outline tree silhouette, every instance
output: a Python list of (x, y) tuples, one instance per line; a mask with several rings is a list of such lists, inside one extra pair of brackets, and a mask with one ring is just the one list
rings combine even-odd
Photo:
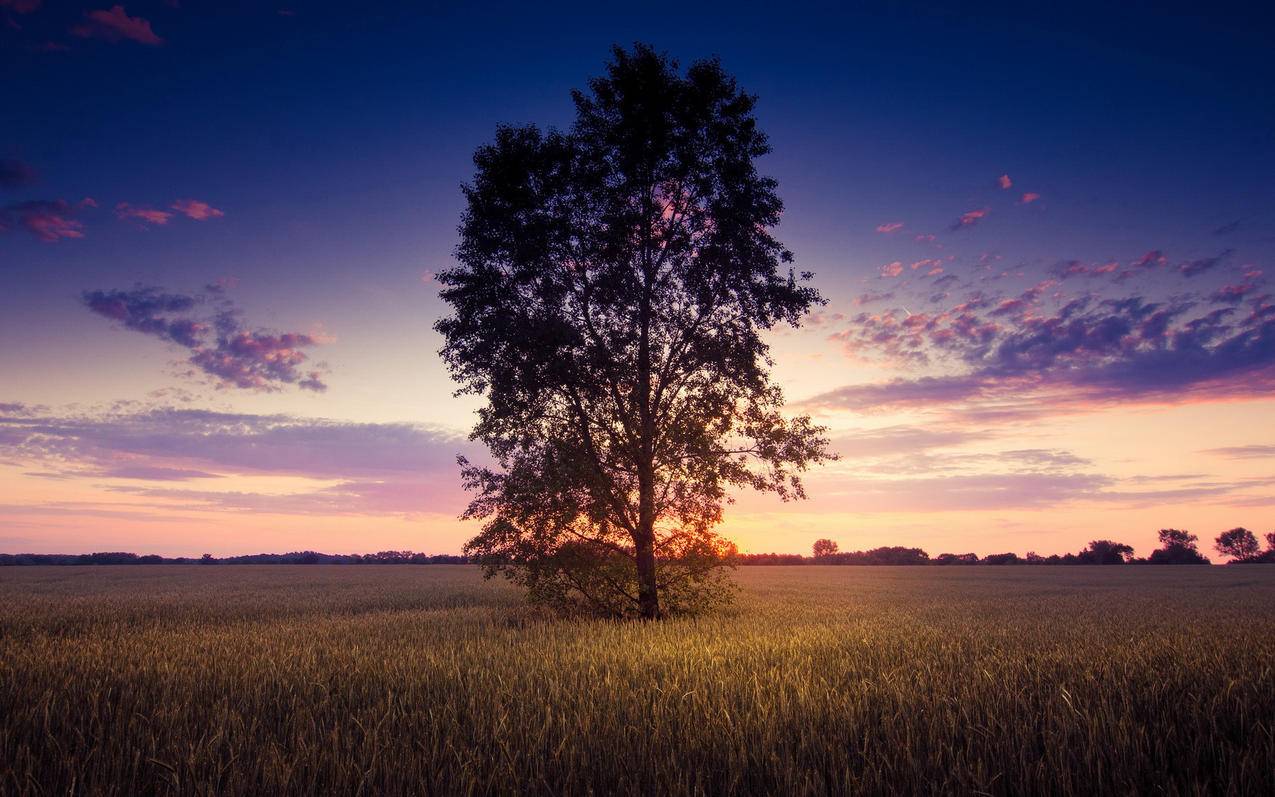
[(1215, 547), (1218, 552), (1240, 562), (1246, 562), (1257, 558), (1260, 550), (1258, 540), (1252, 532), (1242, 527), (1237, 527), (1220, 534), (1215, 541)]
[(823, 538), (815, 541), (812, 547), (812, 553), (814, 557), (819, 558), (826, 557), (837, 553), (839, 549), (839, 544), (830, 539)]
[(1173, 529), (1160, 529), (1159, 538), (1162, 547), (1152, 552), (1147, 561), (1152, 564), (1209, 564), (1209, 560), (1200, 553), (1197, 548), (1198, 537), (1185, 530)]
[(828, 457), (824, 430), (805, 417), (785, 418), (762, 333), (780, 323), (795, 325), (821, 297), (807, 282), (812, 276), (781, 269), (793, 256), (770, 234), (782, 211), (774, 180), (758, 175), (753, 161), (770, 150), (753, 117), (755, 98), (740, 91), (716, 61), (699, 61), (685, 71), (646, 45), (628, 52), (616, 47), (605, 76), (590, 81), (588, 92), (573, 92), (576, 120), (568, 132), (504, 125), (475, 155), (476, 175), (466, 187), (456, 267), (438, 276), (453, 314), (435, 325), (446, 341), (441, 354), (461, 390), (487, 397), (471, 437), (487, 445), (499, 467), (462, 464), (465, 486), (477, 493), (464, 516), (487, 521), (466, 547), (490, 576), (500, 572), (527, 587), (533, 600), (612, 615), (660, 616), (663, 612), (695, 609), (723, 596), (720, 567), (732, 547), (714, 532), (733, 487), (772, 491), (784, 499), (804, 497), (799, 471)]
[(1101, 565), (1118, 564), (1123, 564), (1133, 557), (1133, 548), (1126, 544), (1108, 540), (1096, 540), (1090, 542), (1088, 547), (1080, 552), (1077, 557), (1080, 564), (1097, 564)]

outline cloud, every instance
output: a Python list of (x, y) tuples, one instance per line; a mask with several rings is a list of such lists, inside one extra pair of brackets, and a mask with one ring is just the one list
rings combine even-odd
[(95, 38), (113, 42), (128, 40), (152, 46), (157, 46), (163, 43), (163, 39), (154, 33), (148, 20), (140, 17), (129, 17), (122, 5), (116, 5), (107, 10), (95, 10), (86, 12), (82, 22), (70, 30), (73, 35), (83, 38)]
[(915, 478), (853, 480), (845, 484), (843, 502), (838, 508), (853, 512), (937, 512), (1043, 508), (1069, 502), (1095, 498), (1116, 481), (1100, 474), (1028, 472), (1017, 473), (966, 474)]
[(1248, 445), (1207, 449), (1201, 452), (1202, 453), (1233, 459), (1244, 459), (1275, 458), (1275, 445), (1252, 444)]
[(875, 293), (870, 292), (861, 294), (853, 300), (853, 305), (860, 306), (891, 300), (896, 296), (892, 290), (887, 292)]
[(267, 330), (245, 328), (241, 321), (241, 313), (224, 295), (224, 289), (193, 295), (163, 293), (157, 288), (139, 286), (129, 290), (101, 290), (83, 291), (81, 299), (90, 311), (119, 323), (126, 328), (179, 345), (190, 351), (187, 362), (197, 370), (213, 377), (219, 385), (261, 391), (276, 391), (289, 384), (317, 392), (326, 390), (322, 368), (307, 368), (308, 356), (303, 350), (322, 343), (315, 335), (296, 332), (279, 333)]
[(1239, 220), (1236, 220), (1218, 227), (1211, 231), (1214, 236), (1223, 236), (1234, 232), (1240, 228), (1241, 224)]
[(1009, 189), (1014, 185), (1008, 174), (1003, 174), (997, 178), (997, 183), (1000, 189), (1005, 190)]
[(195, 479), (220, 478), (219, 474), (185, 468), (175, 468), (150, 465), (125, 465), (106, 469), (94, 475), (102, 478), (143, 480), (152, 481), (183, 481)]
[(0, 232), (10, 229), (15, 225), (21, 226), (41, 241), (52, 243), (64, 239), (84, 238), (83, 223), (74, 218), (80, 206), (74, 205), (62, 199), (55, 200), (32, 200), (11, 204), (0, 208)]
[(202, 201), (193, 199), (178, 199), (171, 205), (172, 209), (189, 218), (197, 221), (201, 221), (224, 216), (224, 212)]
[(904, 223), (900, 221), (893, 222), (888, 222), (877, 226), (875, 231), (885, 234), (890, 234), (896, 232), (904, 227)]
[[(462, 434), (435, 427), (404, 423), (359, 423), (283, 415), (260, 415), (162, 407), (133, 412), (92, 412), (85, 414), (17, 414), (0, 412), (0, 459), (48, 469), (53, 475), (80, 479), (166, 483), (223, 477), (284, 476), (315, 480), (316, 486), (283, 495), (240, 491), (191, 490), (123, 484), (104, 485), (112, 492), (185, 503), (189, 509), (219, 508), (240, 511), (303, 514), (411, 514), (458, 511), (464, 499), (455, 462), (458, 453), (483, 462), (485, 454)], [(28, 507), (9, 507), (11, 511), (28, 511)]]
[(1213, 293), (1211, 297), (1212, 301), (1217, 303), (1232, 304), (1238, 304), (1249, 294), (1257, 290), (1257, 286), (1251, 283), (1243, 284), (1231, 284), (1223, 286)]
[(143, 226), (147, 224), (156, 225), (165, 225), (172, 218), (173, 214), (166, 211), (150, 208), (133, 206), (126, 202), (119, 202), (115, 208), (117, 218), (128, 221), (133, 220)]
[(895, 261), (881, 266), (880, 273), (882, 277), (898, 277), (903, 271), (903, 264), (899, 261)]
[(201, 338), (211, 329), (209, 324), (181, 316), (190, 312), (201, 302), (195, 297), (178, 294), (164, 294), (153, 288), (136, 288), (128, 291), (114, 290), (84, 291), (82, 301), (93, 312), (117, 322), (126, 328), (173, 342), (188, 348), (198, 348), (201, 344)]
[(1041, 194), (1034, 192), (1026, 192), (1021, 195), (1019, 202), (1021, 204), (1029, 204), (1038, 200), (1041, 198)]
[(914, 407), (967, 411), (974, 408), (1020, 418), (1041, 411), (1079, 410), (1122, 401), (1173, 403), (1267, 396), (1275, 389), (1275, 306), (1268, 295), (1254, 298), (1244, 313), (1226, 296), (1208, 300), (1182, 298), (1163, 303), (1138, 296), (1104, 300), (1090, 295), (1072, 298), (1053, 311), (1043, 313), (1037, 303), (1053, 284), (1045, 281), (1013, 298), (970, 294), (963, 303), (944, 311), (912, 314), (903, 319), (892, 311), (874, 315), (858, 314), (847, 328), (830, 336), (858, 358), (877, 356), (894, 365), (934, 365), (947, 373), (846, 386), (805, 400), (806, 407), (866, 411)]
[(879, 429), (860, 431), (841, 435), (831, 441), (831, 447), (845, 459), (875, 458), (885, 456), (922, 453), (934, 449), (946, 448), (986, 439), (991, 436), (987, 433), (964, 429), (896, 425)]
[(975, 209), (965, 213), (949, 226), (949, 230), (956, 231), (977, 225), (980, 221), (988, 215), (988, 209)]
[(1231, 249), (1228, 249), (1213, 257), (1201, 258), (1183, 263), (1178, 267), (1184, 277), (1190, 278), (1213, 270), (1227, 258), (1235, 252)]
[(32, 167), (21, 161), (9, 159), (0, 159), (0, 188), (18, 188), (32, 185), (37, 181), (38, 175)]

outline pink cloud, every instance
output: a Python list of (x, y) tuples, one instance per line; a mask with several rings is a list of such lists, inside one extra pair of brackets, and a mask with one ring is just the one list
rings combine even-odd
[(164, 225), (170, 220), (173, 214), (169, 212), (151, 208), (133, 206), (126, 202), (119, 202), (115, 208), (117, 217), (122, 220), (135, 220), (142, 224)]
[(1022, 194), (1020, 201), (1019, 199), (1020, 204), (1029, 204), (1041, 198), (1041, 194), (1034, 192), (1027, 192)]
[(954, 231), (975, 225), (988, 215), (988, 209), (976, 209), (965, 213), (950, 226), (950, 229)]
[(8, 230), (14, 223), (21, 226), (41, 241), (51, 243), (64, 239), (84, 237), (83, 224), (73, 218), (78, 208), (64, 200), (32, 200), (6, 206), (0, 209), (0, 231)]
[(917, 270), (926, 267), (932, 267), (940, 264), (941, 260), (930, 258), (926, 258), (913, 262), (910, 267), (913, 270)]
[(1004, 190), (1007, 190), (1011, 188), (1013, 184), (1011, 179), (1008, 174), (1003, 174), (997, 178), (997, 182), (1000, 188)]
[(171, 204), (171, 208), (181, 214), (193, 220), (201, 221), (224, 216), (224, 212), (202, 201), (193, 199), (180, 199)]
[(898, 277), (904, 270), (903, 264), (899, 261), (894, 261), (881, 267), (880, 272), (882, 277)]
[(904, 227), (904, 223), (900, 221), (888, 222), (877, 226), (876, 231), (880, 233), (888, 234), (896, 232)]
[(129, 17), (122, 5), (116, 5), (108, 10), (97, 10), (86, 12), (84, 21), (70, 30), (73, 35), (83, 38), (97, 38), (115, 42), (125, 39), (152, 46), (163, 44), (163, 39), (153, 32), (149, 20), (139, 17)]

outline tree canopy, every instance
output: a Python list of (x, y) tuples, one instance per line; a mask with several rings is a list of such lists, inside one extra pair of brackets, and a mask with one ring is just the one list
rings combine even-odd
[(775, 492), (782, 500), (804, 497), (800, 471), (829, 457), (824, 430), (805, 417), (785, 416), (781, 391), (771, 382), (765, 331), (783, 322), (795, 326), (821, 297), (809, 283), (812, 275), (785, 267), (794, 257), (772, 234), (783, 208), (775, 181), (758, 173), (754, 162), (771, 149), (753, 116), (755, 103), (714, 60), (696, 62), (686, 70), (646, 45), (616, 50), (605, 74), (573, 94), (576, 120), (567, 131), (501, 125), (493, 141), (476, 150), (454, 267), (438, 276), (452, 314), (436, 323), (446, 342), (440, 354), (464, 392), (487, 398), (471, 436), (491, 449), (495, 466), (462, 465), (466, 487), (476, 493), (465, 516), (486, 521), (466, 549), (492, 575), (500, 571), (527, 587), (538, 601), (605, 614), (647, 617), (708, 606), (725, 594), (720, 568), (734, 547), (714, 531), (735, 487)]

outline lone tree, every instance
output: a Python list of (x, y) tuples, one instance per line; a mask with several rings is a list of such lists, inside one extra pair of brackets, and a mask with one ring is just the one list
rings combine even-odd
[(1215, 547), (1218, 552), (1240, 562), (1247, 562), (1257, 558), (1260, 551), (1258, 540), (1252, 532), (1242, 527), (1237, 527), (1222, 533), (1215, 539)]
[(812, 553), (815, 558), (821, 558), (833, 555), (839, 551), (839, 547), (838, 543), (830, 539), (822, 538), (815, 541), (812, 546)]
[(466, 547), (491, 576), (500, 572), (528, 588), (532, 600), (614, 616), (658, 617), (665, 612), (701, 609), (729, 595), (722, 569), (734, 547), (715, 532), (733, 487), (772, 491), (784, 499), (805, 497), (798, 473), (830, 456), (823, 427), (781, 414), (783, 397), (768, 375), (772, 362), (762, 333), (780, 323), (795, 325), (822, 298), (808, 283), (812, 275), (783, 268), (793, 257), (770, 233), (783, 211), (774, 180), (758, 174), (754, 161), (770, 149), (753, 116), (755, 98), (740, 91), (716, 60), (697, 62), (687, 69), (641, 44), (630, 52), (615, 47), (606, 75), (589, 81), (589, 92), (574, 91), (575, 121), (568, 132), (501, 125), (493, 142), (477, 149), (456, 251), (458, 266), (438, 276), (453, 314), (435, 324), (446, 341), (440, 353), (463, 392), (487, 398), (471, 436), (489, 447), (498, 468), (461, 463), (465, 486), (476, 493), (464, 516), (486, 521)]

